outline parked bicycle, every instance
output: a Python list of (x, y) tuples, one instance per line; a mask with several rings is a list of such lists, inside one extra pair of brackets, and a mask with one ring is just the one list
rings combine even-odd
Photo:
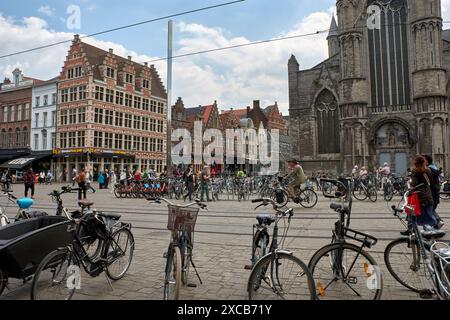
[[(246, 269), (252, 269), (248, 282), (247, 290), (250, 300), (269, 300), (273, 299), (290, 300), (301, 300), (305, 299), (312, 300), (316, 299), (314, 280), (308, 268), (304, 262), (295, 256), (290, 251), (279, 249), (279, 244), (283, 247), (294, 212), (292, 208), (283, 210), (274, 200), (265, 198), (251, 201), (254, 203), (260, 203), (255, 210), (262, 206), (266, 206), (271, 205), (276, 213), (276, 216), (264, 215), (257, 215), (258, 224), (254, 225), (254, 232), (252, 244), (252, 266), (246, 266)], [(287, 219), (287, 225), (279, 243), (279, 231), (278, 222)], [(272, 239), (270, 246), (269, 245), (270, 240), (268, 228), (272, 224), (274, 224)]]
[(197, 285), (189, 283), (188, 279), (190, 266), (193, 267), (199, 281), (202, 285), (202, 281), (193, 261), (193, 254), (194, 232), (199, 209), (207, 209), (206, 205), (197, 200), (187, 205), (177, 205), (163, 198), (151, 198), (146, 200), (148, 200), (159, 204), (164, 201), (168, 206), (168, 223), (167, 227), (171, 232), (171, 240), (167, 252), (163, 255), (166, 260), (164, 288), (164, 300), (179, 300), (181, 285), (194, 287)]
[(377, 188), (373, 186), (371, 181), (369, 179), (363, 180), (359, 179), (355, 179), (353, 183), (354, 187), (352, 193), (355, 199), (359, 201), (364, 201), (368, 199), (372, 202), (376, 202), (377, 200), (378, 195)]
[[(67, 300), (72, 298), (81, 281), (80, 272), (80, 265), (90, 277), (96, 277), (105, 272), (108, 283), (112, 286), (110, 280), (118, 280), (124, 277), (130, 267), (133, 256), (135, 244), (133, 235), (131, 231), (131, 224), (120, 222), (121, 215), (90, 211), (86, 212), (94, 203), (81, 201), (79, 203), (83, 211), (76, 211), (70, 214), (65, 211), (66, 217), (71, 221), (71, 225), (67, 232), (71, 233), (72, 241), (70, 246), (53, 251), (44, 258), (37, 269), (32, 283), (31, 300), (58, 300), (62, 299)], [(101, 246), (100, 255), (91, 256), (86, 250), (85, 245), (90, 237), (92, 241), (100, 240)]]
[[(2, 200), (13, 204), (18, 206), (17, 212), (14, 218), (13, 222), (21, 221), (22, 220), (41, 217), (47, 215), (47, 213), (40, 211), (32, 210), (31, 208), (34, 203), (33, 199), (27, 198), (21, 198), (19, 199), (10, 192), (1, 192), (0, 196)], [(6, 209), (7, 205), (3, 203), (0, 207), (0, 227), (5, 226), (11, 223), (11, 219), (7, 215)]]
[[(365, 251), (365, 247), (369, 249), (377, 244), (378, 240), (372, 236), (349, 228), (351, 220), (352, 206), (352, 196), (345, 197), (339, 192), (334, 196), (342, 201), (339, 203), (331, 203), (330, 208), (339, 214), (339, 218), (332, 233), (332, 240), (330, 244), (320, 249), (314, 254), (309, 263), (309, 267), (316, 283), (316, 292), (320, 300), (331, 299), (346, 299), (377, 300), (381, 298), (383, 285), (383, 281), (380, 269), (375, 261), (370, 254)], [(349, 242), (346, 240), (353, 240), (359, 243), (359, 246)], [(339, 185), (342, 183), (335, 179), (334, 184)], [(351, 194), (349, 190), (346, 194)]]
[(444, 232), (420, 232), (417, 222), (417, 217), (415, 213), (415, 209), (407, 202), (407, 197), (424, 185), (420, 185), (404, 193), (403, 200), (403, 205), (398, 207), (394, 206), (392, 208), (394, 216), (398, 218), (407, 230), (407, 235), (399, 238), (391, 242), (385, 249), (384, 257), (387, 269), (396, 280), (406, 288), (420, 294), (420, 298), (431, 298), (435, 295), (438, 299), (445, 300), (450, 300), (450, 246), (446, 243), (438, 242), (439, 239), (446, 235)]

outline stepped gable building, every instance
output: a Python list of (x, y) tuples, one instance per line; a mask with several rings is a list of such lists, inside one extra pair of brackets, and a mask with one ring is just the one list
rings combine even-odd
[[(308, 70), (300, 70), (301, 63), (293, 56), (289, 59), (288, 66), (290, 110), (290, 127), (294, 156), (300, 160), (307, 171), (326, 170), (338, 173), (351, 171), (354, 165), (367, 166), (373, 169), (388, 161), (395, 173), (405, 173), (413, 157), (418, 154), (432, 154), (437, 165), (449, 170), (450, 166), (448, 113), (449, 109), (449, 82), (447, 71), (450, 67), (450, 31), (442, 31), (441, 0), (412, 1), (402, 0), (337, 0), (337, 21), (333, 18), (328, 38), (329, 58)], [(380, 8), (381, 29), (368, 29), (366, 11), (371, 4)]]
[(114, 54), (113, 50), (106, 51), (83, 42), (76, 35), (70, 48), (60, 76), (58, 91), (58, 100), (57, 147), (52, 151), (57, 159), (57, 176), (67, 180), (73, 168), (79, 170), (88, 163), (94, 175), (106, 169), (115, 169), (116, 172), (123, 169), (137, 169), (143, 171), (150, 167), (157, 172), (162, 172), (166, 164), (167, 100), (167, 93), (155, 67), (136, 63), (130, 57), (124, 58)]

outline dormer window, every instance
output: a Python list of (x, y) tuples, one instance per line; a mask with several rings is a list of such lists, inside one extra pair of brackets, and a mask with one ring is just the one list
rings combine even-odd
[(142, 87), (148, 89), (149, 89), (150, 85), (150, 81), (145, 79), (144, 79), (142, 83)]
[(133, 75), (132, 75), (128, 73), (126, 73), (125, 76), (125, 82), (128, 83), (133, 84)]
[(106, 76), (109, 78), (115, 79), (115, 70), (113, 68), (107, 67), (106, 72)]

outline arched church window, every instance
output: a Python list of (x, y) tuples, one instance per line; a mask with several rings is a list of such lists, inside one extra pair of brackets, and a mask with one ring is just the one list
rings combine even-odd
[(339, 120), (339, 116), (338, 105), (335, 97), (329, 90), (325, 89), (319, 95), (316, 100), (315, 107), (317, 118), (318, 146), (318, 150), (319, 154), (331, 154), (340, 153), (340, 143)]

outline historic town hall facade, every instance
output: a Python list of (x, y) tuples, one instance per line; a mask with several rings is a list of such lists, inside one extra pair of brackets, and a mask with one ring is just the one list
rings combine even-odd
[[(311, 69), (300, 71), (300, 64), (293, 55), (288, 62), (291, 129), (294, 156), (300, 160), (307, 171), (324, 170), (349, 173), (354, 165), (376, 167), (387, 161), (396, 173), (404, 173), (409, 165), (412, 156), (425, 153), (433, 155), (438, 165), (448, 170), (450, 165), (448, 116), (449, 108), (449, 76), (447, 72), (450, 68), (450, 31), (442, 31), (441, 0), (337, 0), (338, 23), (333, 19), (328, 37), (329, 58)], [(380, 7), (381, 29), (367, 27), (367, 8), (372, 5)]]

